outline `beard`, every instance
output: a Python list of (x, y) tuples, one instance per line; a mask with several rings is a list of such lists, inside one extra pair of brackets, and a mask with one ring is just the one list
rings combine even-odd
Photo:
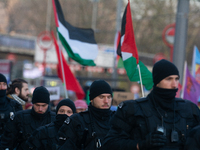
[(28, 100), (28, 95), (26, 96), (22, 95), (20, 91), (20, 93), (18, 97), (22, 99), (23, 101), (27, 102)]

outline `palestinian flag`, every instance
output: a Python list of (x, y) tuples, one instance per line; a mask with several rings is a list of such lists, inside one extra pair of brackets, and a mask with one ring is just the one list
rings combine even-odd
[[(67, 63), (63, 55), (62, 51), (60, 51), (60, 50), (54, 35), (52, 31), (52, 35), (54, 42), (54, 44), (58, 60), (57, 71), (58, 76), (62, 81), (65, 85), (65, 87), (67, 90), (71, 90), (75, 92), (78, 99), (83, 99), (85, 96), (85, 94), (81, 86), (76, 78), (71, 71), (70, 68)], [(64, 74), (64, 78), (63, 76)]]
[(142, 82), (146, 89), (149, 90), (153, 87), (153, 85), (152, 74), (147, 68), (139, 59), (138, 53), (135, 41), (134, 32), (132, 22), (131, 11), (130, 7), (130, 3), (128, 0), (128, 3), (125, 9), (125, 11), (122, 20), (121, 33), (121, 37), (120, 42), (118, 46), (117, 53), (122, 58), (123, 62), (125, 68), (130, 81), (135, 82), (140, 81), (139, 75), (139, 71), (137, 67), (138, 63), (139, 64), (141, 73)]
[(59, 38), (63, 46), (67, 52), (70, 58), (71, 58), (81, 64), (87, 66), (95, 66), (94, 60), (96, 59), (98, 52), (98, 47), (94, 37), (94, 33), (92, 29), (84, 29), (75, 27), (71, 25), (66, 21), (65, 20), (60, 4), (58, 0), (52, 0), (54, 12), (55, 20), (56, 25)]
[[(119, 55), (118, 56), (116, 52), (115, 55), (116, 53), (115, 58), (115, 67), (118, 68), (124, 68), (123, 62), (120, 56)], [(118, 31), (115, 36), (114, 44), (114, 48), (117, 53), (117, 49), (120, 41), (121, 35), (120, 31)]]

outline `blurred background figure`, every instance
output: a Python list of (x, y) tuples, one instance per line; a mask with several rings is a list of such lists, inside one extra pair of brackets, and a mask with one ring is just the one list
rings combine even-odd
[(90, 101), (89, 96), (89, 89), (92, 83), (92, 81), (88, 80), (87, 82), (86, 80), (85, 87), (84, 85), (83, 89), (85, 93), (85, 98), (83, 99), (85, 99), (87, 104), (89, 105)]
[(70, 98), (73, 102), (78, 99), (77, 98), (77, 97), (75, 92), (71, 90), (68, 90), (68, 94), (69, 100)]
[(138, 83), (136, 82), (132, 83), (132, 84), (130, 88), (130, 92), (134, 94), (134, 99), (136, 99), (140, 98), (140, 87)]
[(76, 109), (76, 113), (82, 112), (86, 110), (87, 110), (88, 106), (85, 100), (78, 100), (74, 101), (74, 102)]
[(25, 110), (28, 109), (32, 109), (33, 104), (29, 102), (28, 101), (25, 105)]
[(50, 103), (51, 111), (56, 112), (56, 108), (58, 104), (63, 98), (62, 95), (59, 99), (55, 100), (51, 100)]
[(27, 101), (28, 102), (30, 91), (29, 93), (28, 82), (23, 79), (18, 78), (18, 79), (13, 80), (9, 85), (7, 89), (7, 93), (6, 93), (9, 98), (13, 99), (22, 105), (23, 109), (25, 109), (25, 105)]

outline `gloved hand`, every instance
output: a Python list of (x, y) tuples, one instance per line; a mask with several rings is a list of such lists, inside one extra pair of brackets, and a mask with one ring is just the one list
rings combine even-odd
[(151, 133), (146, 136), (146, 140), (139, 142), (139, 149), (141, 150), (145, 150), (145, 149), (157, 147), (164, 146), (167, 141), (166, 135), (165, 137), (163, 134), (163, 133), (157, 131), (152, 133)]

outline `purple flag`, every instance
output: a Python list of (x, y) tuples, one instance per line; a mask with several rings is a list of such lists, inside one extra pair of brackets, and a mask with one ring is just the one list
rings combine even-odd
[(183, 98), (186, 99), (187, 99), (191, 101), (196, 104), (197, 104), (200, 98), (200, 85), (190, 73), (188, 69), (188, 67), (186, 67), (185, 82), (184, 93)]
[(200, 53), (197, 47), (195, 45), (194, 47), (193, 56), (192, 68), (192, 72), (193, 78), (194, 76), (196, 80), (200, 85)]

